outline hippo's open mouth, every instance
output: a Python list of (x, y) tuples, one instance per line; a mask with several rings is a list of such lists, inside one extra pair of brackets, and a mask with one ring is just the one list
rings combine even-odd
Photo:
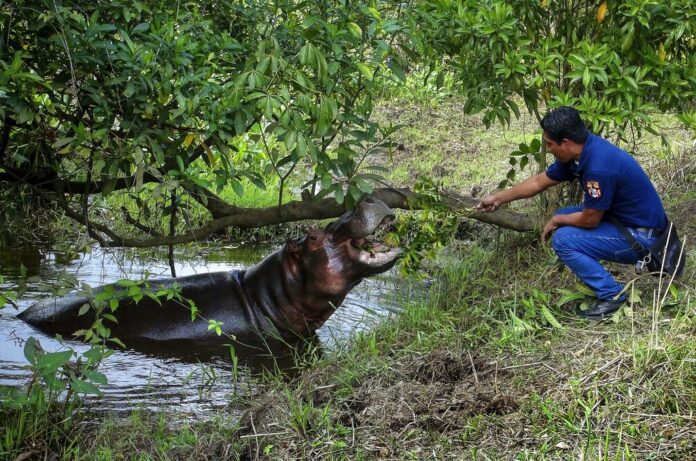
[[(358, 237), (351, 240), (352, 246), (359, 250), (358, 260), (365, 265), (373, 267), (379, 267), (393, 263), (402, 253), (402, 249), (398, 247), (392, 247), (384, 242), (373, 240), (366, 237)], [(377, 227), (383, 227), (395, 220), (393, 215), (386, 216)]]

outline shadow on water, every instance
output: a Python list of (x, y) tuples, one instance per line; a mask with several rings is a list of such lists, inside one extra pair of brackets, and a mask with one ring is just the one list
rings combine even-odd
[[(271, 338), (233, 342), (233, 348), (222, 346), (211, 348), (192, 347), (191, 343), (140, 343), (127, 350), (116, 350), (100, 368), (109, 381), (101, 398), (87, 400), (95, 411), (128, 411), (134, 408), (144, 408), (153, 410), (174, 409), (193, 418), (205, 417), (211, 410), (228, 406), (230, 394), (253, 394), (253, 377), (265, 371), (282, 371), (287, 375), (293, 375), (297, 357), (307, 353), (329, 353), (346, 344), (350, 337), (357, 332), (370, 329), (385, 317), (398, 310), (393, 294), (395, 283), (393, 271), (365, 281), (352, 290), (340, 308), (313, 337), (289, 343)], [(8, 306), (0, 310), (0, 385), (22, 386), (30, 375), (23, 352), (23, 340), (32, 335), (39, 340), (46, 351), (53, 351), (69, 347), (81, 353), (89, 348), (83, 343), (66, 339), (63, 344), (18, 319), (15, 315), (37, 301), (54, 295), (66, 273), (93, 287), (114, 282), (119, 279), (165, 278), (170, 276), (165, 254), (150, 250), (93, 248), (90, 253), (73, 255), (34, 249), (17, 250), (0, 253), (0, 273), (5, 279), (4, 289), (16, 285), (21, 277), (20, 267), (24, 265), (26, 276), (41, 280), (27, 283), (27, 293), (17, 302), (18, 310)], [(250, 247), (198, 247), (179, 250), (176, 269), (179, 276), (248, 268), (278, 248), (270, 245), (257, 245)], [(237, 358), (238, 368), (234, 371), (232, 355)]]

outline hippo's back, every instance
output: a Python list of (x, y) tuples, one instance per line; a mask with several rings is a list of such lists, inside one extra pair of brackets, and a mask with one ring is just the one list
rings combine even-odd
[[(204, 340), (215, 333), (208, 330), (208, 319), (220, 320), (224, 317), (224, 329), (233, 325), (244, 328), (254, 321), (248, 317), (244, 295), (239, 283), (242, 272), (232, 271), (187, 276), (175, 279), (149, 280), (149, 292), (155, 292), (162, 288), (170, 288), (176, 283), (181, 289), (181, 295), (185, 300), (160, 298), (160, 303), (145, 295), (137, 304), (130, 299), (122, 299), (113, 314), (119, 322), (115, 323), (105, 319), (103, 324), (111, 330), (111, 335), (123, 340), (134, 339), (167, 340)], [(18, 315), (19, 318), (45, 332), (69, 337), (79, 330), (90, 328), (95, 320), (95, 313), (93, 309), (88, 309), (80, 316), (80, 310), (93, 299), (75, 291), (63, 297), (46, 299), (36, 303)], [(188, 298), (194, 300), (198, 314), (193, 322)], [(94, 290), (94, 296), (104, 291), (105, 286)], [(107, 305), (104, 312), (112, 314), (112, 310)], [(117, 286), (117, 292), (124, 289)]]
[(22, 312), (18, 314), (19, 318), (43, 331), (49, 331), (53, 333), (65, 335), (70, 335), (77, 330), (86, 328), (90, 326), (94, 320), (94, 316), (90, 313), (80, 316), (78, 315), (81, 307), (90, 301), (89, 298), (78, 292), (72, 292), (65, 296), (61, 297), (53, 297), (45, 299), (34, 304)]

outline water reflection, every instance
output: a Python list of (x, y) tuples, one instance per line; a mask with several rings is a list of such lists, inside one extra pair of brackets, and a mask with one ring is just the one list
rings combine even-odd
[[(199, 418), (212, 409), (227, 406), (230, 393), (249, 390), (250, 375), (264, 369), (287, 369), (293, 364), (293, 356), (307, 350), (333, 350), (358, 331), (371, 328), (382, 318), (398, 308), (390, 295), (394, 286), (392, 272), (364, 281), (349, 294), (343, 304), (317, 333), (316, 337), (293, 344), (283, 344), (269, 340), (252, 344), (234, 344), (234, 352), (242, 365), (237, 374), (231, 371), (230, 349), (226, 348), (211, 350), (192, 350), (189, 344), (179, 348), (176, 344), (168, 344), (166, 350), (153, 350), (144, 345), (135, 350), (119, 350), (106, 360), (102, 370), (109, 380), (104, 397), (94, 402), (97, 410), (121, 411), (138, 407), (159, 410), (176, 405), (177, 410)], [(66, 273), (94, 287), (124, 278), (161, 278), (170, 276), (165, 254), (154, 250), (114, 249), (94, 248), (89, 253), (76, 255), (36, 250), (24, 252), (15, 251), (0, 254), (0, 272), (5, 278), (5, 288), (16, 284), (20, 277), (20, 266), (24, 265), (27, 276), (38, 276), (39, 281), (28, 283), (26, 294), (18, 301), (19, 312), (61, 286), (60, 278)], [(10, 306), (0, 310), (0, 385), (22, 385), (28, 377), (21, 339), (33, 336), (39, 340), (45, 350), (54, 351), (62, 347), (60, 343), (16, 318), (17, 311)], [(248, 268), (279, 247), (257, 245), (252, 247), (195, 247), (178, 250), (176, 272), (180, 276)], [(65, 341), (66, 345), (79, 352), (85, 352), (89, 347), (78, 341)]]

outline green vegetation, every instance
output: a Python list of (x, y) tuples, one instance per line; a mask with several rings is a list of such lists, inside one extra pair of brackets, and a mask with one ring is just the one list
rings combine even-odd
[[(557, 287), (573, 287), (573, 278), (548, 262), (547, 251), (531, 252), (530, 240), (506, 236), (499, 252), (492, 252), (462, 244), (443, 264), (424, 300), (409, 303), (406, 313), (372, 332), (359, 335), (347, 352), (319, 361), (299, 379), (275, 391), (250, 411), (260, 415), (252, 428), (247, 421), (243, 434), (275, 432), (281, 435), (262, 436), (247, 445), (247, 454), (253, 458), (256, 444), (275, 450), (260, 459), (300, 459), (308, 456), (323, 459), (422, 459), (429, 456), (440, 459), (681, 459), (693, 452), (693, 412), (696, 399), (693, 389), (696, 371), (691, 358), (696, 350), (689, 338), (696, 327), (693, 294), (687, 287), (670, 290), (663, 305), (650, 303), (653, 280), (638, 280), (644, 301), (624, 310), (614, 321), (599, 325), (586, 323), (568, 314), (568, 306), (557, 305), (570, 297)], [(274, 412), (253, 412), (272, 401)], [(302, 408), (303, 430), (297, 430), (298, 408)], [(545, 308), (556, 319), (552, 321), (538, 309)], [(520, 261), (510, 264), (516, 246)], [(660, 318), (654, 316), (656, 308), (661, 310)]]
[[(422, 2), (413, 15), (413, 21), (425, 26), (414, 30), (413, 39), (441, 83), (449, 73), (459, 92), (467, 97), (464, 113), (483, 113), (482, 121), (487, 127), (496, 122), (508, 125), (514, 116), (519, 119), (521, 105), (539, 121), (545, 109), (564, 105), (575, 106), (595, 133), (617, 137), (626, 142), (640, 136), (643, 130), (659, 134), (651, 122), (653, 112), (677, 112), (684, 123), (694, 129), (694, 107), (689, 101), (696, 97), (694, 0), (682, 0), (668, 3), (638, 0), (588, 2), (580, 0), (503, 2), (498, 0), (472, 1), (443, 0), (435, 2)], [(522, 144), (511, 156), (512, 167), (506, 179), (513, 178), (517, 168), (522, 169), (532, 160), (542, 169), (546, 164), (541, 142), (531, 144)]]
[[(108, 3), (81, 1), (57, 4), (43, 0), (0, 3), (0, 180), (2, 221), (8, 231), (36, 223), (34, 208), (61, 209), (60, 218), (73, 220), (103, 246), (157, 246), (199, 241), (228, 227), (255, 228), (319, 216), (315, 201), (339, 214), (337, 203), (348, 207), (383, 184), (385, 170), (375, 157), (401, 155), (391, 139), (396, 131), (389, 118), (373, 119), (374, 101), (381, 96), (401, 95), (419, 86), (407, 80), (422, 76), (423, 83), (464, 96), (462, 113), (481, 113), (482, 124), (507, 123), (522, 117), (521, 105), (535, 121), (545, 109), (564, 104), (576, 106), (598, 133), (615, 135), (628, 142), (645, 132), (659, 133), (651, 121), (655, 111), (674, 113), (683, 124), (694, 127), (694, 0), (662, 2), (637, 0), (595, 4), (581, 0), (565, 2), (523, 1), (511, 5), (500, 0), (416, 2), (375, 1), (345, 2), (276, 0), (271, 2), (149, 2), (130, 0)], [(540, 141), (523, 132), (515, 135), (506, 181), (535, 160), (541, 168), (546, 160)], [(420, 167), (446, 178), (456, 150), (428, 156)], [(288, 195), (305, 214), (280, 213), (266, 201), (244, 198), (248, 190), (267, 189), (283, 210), (289, 210)], [(420, 155), (427, 146), (416, 145), (411, 155)], [(251, 209), (260, 219), (244, 220)], [(394, 178), (410, 180), (403, 169)]]
[[(388, 79), (406, 78), (394, 42), (401, 29), (401, 5), (390, 2), (366, 2), (360, 5), (286, 1), (239, 4), (232, 2), (145, 2), (133, 0), (106, 4), (82, 1), (59, 4), (44, 0), (0, 4), (0, 177), (7, 202), (39, 198), (61, 209), (65, 216), (84, 226), (92, 239), (105, 246), (154, 246), (199, 240), (231, 225), (218, 220), (225, 216), (244, 221), (245, 203), (238, 200), (249, 187), (273, 188), (278, 206), (286, 202), (286, 186), (293, 183), (316, 200), (331, 194), (349, 207), (374, 188), (370, 183), (380, 175), (364, 162), (367, 157), (388, 147), (391, 128), (370, 122), (374, 89)], [(92, 196), (115, 196), (119, 199), (94, 206)], [(268, 211), (271, 221), (284, 222), (279, 213)], [(5, 209), (16, 214), (23, 208), (16, 204)], [(259, 227), (259, 223), (238, 223), (239, 227)], [(227, 187), (235, 193), (217, 196)], [(253, 203), (255, 209), (265, 209), (265, 203)], [(112, 206), (125, 206), (128, 215)], [(182, 220), (190, 221), (186, 227), (176, 225)], [(109, 220), (120, 219), (118, 229)], [(107, 205), (108, 219), (100, 211)]]
[[(230, 409), (214, 414), (209, 421), (185, 422), (185, 418), (136, 410), (128, 418), (80, 415), (86, 423), (65, 429), (54, 423), (52, 434), (64, 434), (52, 440), (38, 431), (34, 445), (71, 459), (422, 459), (430, 456), (439, 459), (688, 459), (694, 449), (693, 412), (696, 406), (696, 347), (691, 340), (696, 329), (696, 303), (690, 281), (695, 277), (693, 249), (683, 279), (655, 294), (657, 279), (640, 277), (632, 284), (631, 303), (609, 322), (591, 325), (575, 317), (571, 311), (586, 295), (572, 275), (556, 263), (551, 249), (540, 245), (537, 235), (502, 231), (476, 223), (465, 222), (454, 242), (423, 268), (429, 284), (412, 279), (396, 294), (405, 312), (356, 337), (328, 356), (313, 350), (296, 358), (300, 373), (262, 375), (245, 384), (249, 390), (230, 396)], [(653, 157), (660, 138), (647, 138), (637, 149), (661, 191), (674, 191), (680, 199), (666, 195), (669, 211), (689, 241), (696, 235), (693, 208), (695, 160), (692, 151), (680, 148), (689, 134), (673, 130), (673, 150)], [(430, 143), (435, 121), (452, 117), (453, 99), (415, 117), (406, 109), (393, 119), (410, 129), (396, 135), (399, 144)], [(507, 152), (483, 147), (505, 143), (506, 133), (479, 130), (470, 135), (482, 147), (471, 154), (479, 165), (506, 164)], [(451, 125), (450, 138), (439, 132), (445, 149), (472, 130), (472, 121)], [(492, 188), (506, 172), (498, 167), (495, 174), (461, 184), (486, 190)], [(621, 279), (628, 281), (634, 277), (629, 267), (614, 265)], [(381, 101), (379, 117), (394, 113), (390, 101)], [(672, 130), (673, 121), (666, 118), (656, 121)], [(404, 155), (402, 163), (425, 161)]]
[[(399, 234), (409, 245), (407, 264), (424, 272), (406, 280), (399, 296), (403, 313), (357, 335), (341, 349), (323, 357), (315, 348), (297, 357), (297, 371), (256, 376), (252, 391), (230, 395), (230, 408), (201, 423), (136, 409), (126, 419), (82, 412), (78, 394), (96, 393), (105, 380), (96, 367), (106, 352), (99, 347), (79, 357), (70, 350), (44, 352), (29, 338), (25, 354), (34, 376), (26, 390), (4, 390), (0, 396), (0, 458), (127, 459), (689, 459), (694, 457), (696, 390), (696, 303), (693, 293), (696, 179), (693, 131), (696, 61), (693, 1), (624, 0), (615, 2), (555, 1), (313, 2), (280, 0), (269, 2), (64, 2), (20, 0), (0, 3), (0, 243), (55, 241), (59, 234), (73, 247), (96, 241), (105, 246), (169, 246), (194, 239), (192, 230), (206, 228), (206, 238), (226, 230), (222, 218), (234, 219), (228, 236), (234, 243), (250, 239), (242, 230), (259, 226), (242, 221), (252, 210), (275, 224), (285, 222), (274, 207), (323, 200), (322, 205), (352, 204), (382, 184), (413, 187), (426, 198), (444, 186), (477, 197), (547, 161), (539, 140), (537, 120), (546, 108), (574, 104), (598, 131), (613, 138), (637, 156), (657, 185), (690, 250), (683, 279), (672, 284), (634, 275), (624, 266), (611, 267), (630, 286), (630, 303), (609, 322), (588, 325), (571, 314), (586, 294), (534, 235), (515, 234), (447, 214), (431, 199), (427, 211), (403, 219)], [(547, 212), (545, 203), (519, 202), (514, 208), (536, 214)], [(101, 345), (110, 335), (96, 323), (89, 339)], [(0, 305), (13, 304), (22, 291), (0, 294)], [(232, 349), (231, 364), (236, 379), (241, 364)], [(123, 281), (134, 295), (144, 295), (135, 282)], [(442, 235), (458, 237), (442, 248)], [(101, 314), (110, 316), (106, 292)], [(436, 260), (420, 259), (438, 249)], [(256, 237), (273, 237), (273, 229)]]

